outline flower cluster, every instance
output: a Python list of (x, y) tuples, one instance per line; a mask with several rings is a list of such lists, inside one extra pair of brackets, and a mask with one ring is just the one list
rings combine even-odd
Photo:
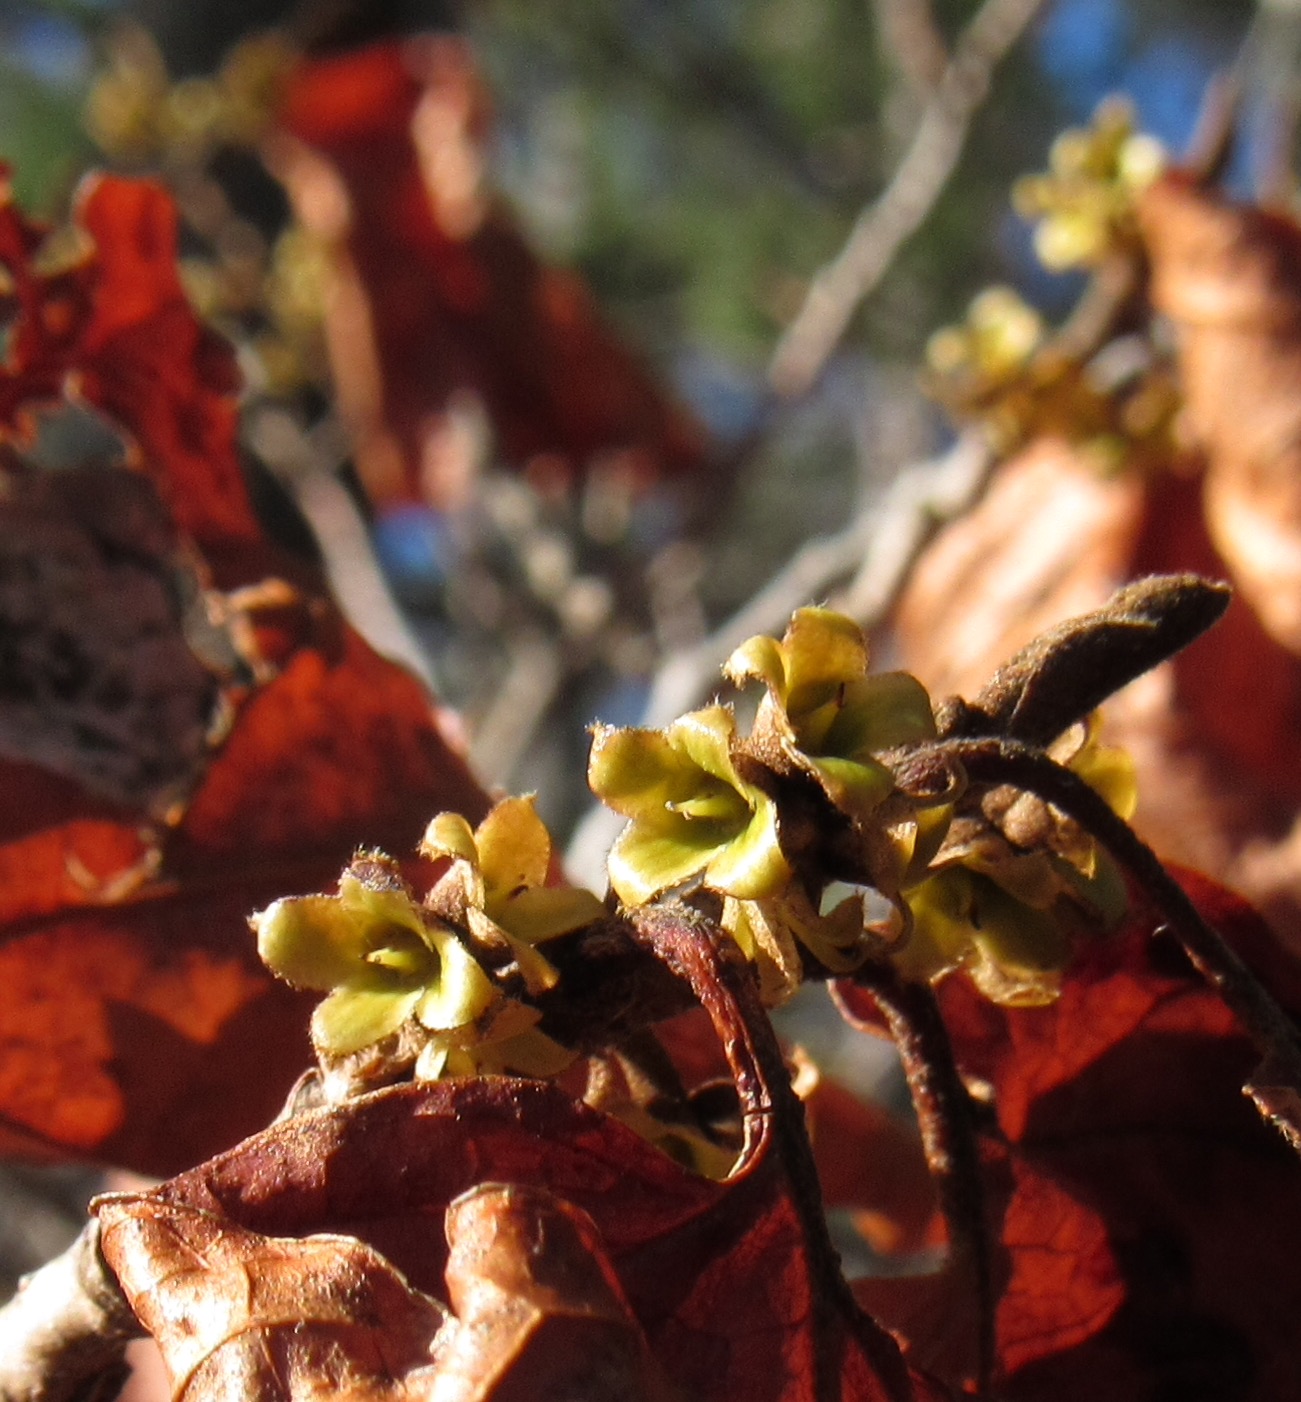
[[(923, 879), (905, 894), (912, 920), (910, 937), (897, 956), (898, 966), (911, 977), (933, 980), (962, 967), (986, 996), (1003, 1004), (1034, 1004), (1053, 1000), (1070, 951), (1070, 934), (1077, 925), (1106, 930), (1121, 918), (1126, 904), (1126, 889), (1114, 861), (1086, 834), (1035, 796), (1005, 787), (980, 794), (978, 802), (959, 804)], [(1050, 754), (1097, 790), (1121, 817), (1130, 818), (1137, 800), (1133, 765), (1124, 751), (1100, 745), (1092, 721), (1050, 747)]]
[(1000, 436), (1013, 441), (1033, 412), (1036, 384), (1031, 369), (1044, 341), (1045, 329), (1041, 316), (1014, 290), (1002, 285), (985, 288), (971, 301), (964, 323), (942, 327), (931, 336), (925, 349), (932, 391), (956, 412), (984, 418)]
[(590, 892), (548, 886), (551, 841), (529, 798), (500, 801), (475, 831), (459, 814), (441, 814), (430, 823), (421, 847), (424, 855), (452, 862), (422, 903), (417, 901), (391, 858), (362, 853), (340, 879), (338, 894), (285, 898), (253, 918), (261, 957), (276, 974), (295, 986), (327, 992), (312, 1018), (313, 1043), (325, 1064), (387, 1043), (389, 1065), (413, 1062), (416, 1078), (506, 1069), (540, 1075), (552, 1074), (570, 1061), (570, 1053), (538, 1029), (539, 1011), (510, 989), (533, 995), (555, 984), (556, 973), (538, 946), (602, 917), (605, 908)]
[[(963, 323), (938, 330), (927, 343), (928, 389), (956, 418), (978, 420), (1001, 449), (1010, 451), (1034, 435), (1060, 436), (1076, 445), (1106, 471), (1167, 461), (1173, 450), (1180, 394), (1165, 349), (1140, 336), (1128, 336), (1109, 354), (1100, 354), (1095, 334), (1081, 332), (1081, 325), (1102, 326), (1096, 310), (1059, 337), (1050, 333), (1035, 310), (1010, 288), (996, 285), (975, 296)], [(1141, 276), (1143, 261), (1137, 218), (1138, 198), (1163, 170), (1164, 158), (1159, 142), (1135, 130), (1133, 109), (1123, 100), (1102, 103), (1090, 127), (1064, 131), (1051, 148), (1049, 172), (1022, 178), (1013, 189), (1017, 211), (1035, 224), (1034, 245), (1041, 262), (1051, 271), (1108, 269), (1106, 294), (1121, 311), (1127, 300), (1121, 291)]]
[[(950, 769), (947, 783), (921, 791), (901, 786), (899, 760), (936, 738), (934, 714), (925, 688), (906, 672), (869, 675), (867, 641), (854, 621), (824, 608), (797, 611), (782, 640), (755, 636), (735, 651), (723, 670), (735, 685), (760, 681), (765, 689), (749, 734), (739, 736), (733, 710), (717, 704), (685, 716), (663, 730), (596, 727), (588, 780), (599, 797), (628, 820), (608, 862), (613, 889), (626, 905), (637, 906), (686, 883), (721, 900), (721, 923), (756, 966), (765, 1001), (780, 1004), (801, 984), (810, 959), (826, 973), (848, 974), (870, 956), (889, 954), (909, 976), (931, 980), (963, 966), (990, 997), (1020, 1003), (1050, 997), (1069, 948), (1066, 930), (1076, 915), (1103, 927), (1120, 912), (1124, 893), (1111, 865), (1088, 838), (1040, 800), (1002, 790), (964, 793), (964, 777)], [(1114, 751), (1102, 749), (1092, 731), (1063, 740), (1056, 755), (1123, 809), (1132, 804), (1132, 774)]]
[(1135, 112), (1128, 100), (1115, 98), (1102, 102), (1088, 128), (1069, 129), (1058, 136), (1050, 151), (1048, 173), (1024, 177), (1013, 187), (1013, 205), (1025, 219), (1035, 221), (1034, 241), (1036, 253), (1045, 267), (1053, 271), (1097, 267), (1113, 253), (1137, 242), (1135, 207), (1137, 196), (1161, 174), (1167, 158), (1157, 139), (1135, 130)]
[[(740, 734), (732, 708), (714, 703), (659, 729), (595, 727), (589, 770), (593, 792), (628, 821), (608, 856), (612, 891), (630, 908), (675, 892), (704, 899), (754, 968), (766, 1003), (784, 1002), (809, 974), (849, 975), (869, 958), (891, 958), (908, 977), (930, 981), (963, 967), (988, 996), (1007, 1003), (1050, 999), (1070, 949), (1073, 924), (1104, 928), (1124, 909), (1124, 884), (1090, 837), (1039, 798), (1016, 789), (970, 785), (957, 761), (945, 758), (928, 692), (907, 672), (870, 675), (868, 642), (853, 620), (823, 607), (797, 610), (782, 639), (751, 637), (725, 663), (724, 674), (737, 688), (758, 682), (764, 690), (747, 733)], [(589, 892), (552, 885), (550, 838), (528, 797), (500, 801), (476, 830), (460, 815), (443, 812), (428, 825), (420, 853), (449, 866), (420, 902), (391, 858), (362, 853), (342, 877), (337, 895), (285, 898), (254, 918), (262, 959), (287, 982), (327, 993), (312, 1017), (312, 1035), (324, 1067), (341, 1067), (349, 1090), (367, 1079), (356, 1058), (421, 1078), (499, 1069), (547, 1077), (567, 1067), (573, 1055), (543, 1032), (536, 1000), (559, 980), (545, 944), (604, 918), (606, 907)], [(1126, 814), (1134, 804), (1129, 763), (1084, 726), (1060, 739), (1050, 752)]]

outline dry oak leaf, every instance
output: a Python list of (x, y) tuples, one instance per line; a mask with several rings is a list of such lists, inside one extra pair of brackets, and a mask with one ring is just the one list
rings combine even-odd
[(22, 444), (34, 432), (37, 415), (71, 401), (94, 407), (128, 436), (131, 459), (157, 486), (177, 527), (202, 544), (257, 540), (261, 534), (243, 488), (236, 447), (238, 379), (230, 349), (193, 313), (181, 285), (176, 261), (178, 226), (174, 204), (161, 186), (148, 181), (94, 174), (79, 187), (70, 225), (54, 231), (25, 217), (12, 203), (6, 182), (0, 202), (0, 263), (13, 290), (0, 299), (9, 349), (0, 372), (0, 425)]
[(89, 313), (92, 253), (88, 240), (75, 234), (61, 237), (42, 222), (27, 218), (13, 201), (8, 167), (0, 164), (0, 264), (7, 275), (0, 296), (0, 316), (7, 333), (6, 355), (0, 369), (0, 424), (6, 433), (29, 429), (23, 409), (33, 400), (59, 398), (70, 363), (77, 353)]
[(1284, 214), (1241, 205), (1177, 172), (1167, 176), (1145, 193), (1139, 207), (1140, 225), (1150, 258), (1152, 303), (1174, 324), (1187, 427), (1206, 457), (1205, 512), (1211, 537), (1239, 588), (1272, 637), (1294, 654), (1301, 654), (1301, 405), (1295, 390), (1301, 371), (1301, 226)]
[(1105, 477), (1064, 439), (1039, 438), (999, 466), (984, 497), (970, 511), (942, 531), (922, 555), (908, 580), (893, 619), (908, 665), (934, 695), (979, 693), (996, 666), (1060, 621), (1098, 609), (1133, 572), (1133, 554), (1143, 524), (1143, 485), (1135, 476)]
[(546, 1191), (589, 1217), (617, 1282), (671, 1387), (700, 1402), (937, 1401), (944, 1394), (906, 1370), (894, 1345), (853, 1303), (826, 1235), (808, 1141), (779, 1052), (745, 975), (693, 919), (680, 912), (654, 911), (640, 917), (641, 936), (697, 991), (717, 1026), (741, 1100), (746, 1145), (730, 1176), (722, 1183), (697, 1176), (653, 1149), (626, 1127), (544, 1083), (488, 1076), (395, 1087), (279, 1124), (163, 1186), (149, 1200), (214, 1214), (242, 1231), (281, 1237), (336, 1231), (357, 1237), (385, 1255), (417, 1290), (440, 1296), (448, 1261), (443, 1215), (459, 1195), (490, 1182)]
[(438, 1402), (525, 1402), (548, 1398), (611, 1397), (636, 1402), (669, 1402), (671, 1394), (618, 1283), (618, 1278), (589, 1216), (542, 1189), (488, 1184), (464, 1194), (450, 1205), (446, 1219), (449, 1258), (446, 1276), (449, 1302), (456, 1316), (435, 1343)]
[(575, 1402), (579, 1398), (666, 1402), (670, 1398), (588, 1216), (542, 1190), (488, 1184), (450, 1203), (444, 1220), (449, 1253), (445, 1292), (452, 1312), (412, 1287), (377, 1251), (352, 1237), (271, 1238), (238, 1229), (203, 1211), (125, 1194), (97, 1202), (102, 1247), (137, 1315), (161, 1348), (175, 1398), (209, 1402), (222, 1398), (266, 1402), (345, 1394), (356, 1399), (431, 1399), (435, 1402)]
[(0, 871), (8, 874), (0, 909), (0, 1145), (11, 1151), (84, 1154), (154, 1173), (175, 1172), (266, 1122), (311, 1056), (306, 1036), (307, 1002), (271, 978), (257, 958), (246, 915), (274, 898), (328, 887), (358, 844), (381, 843), (391, 850), (413, 852), (430, 814), (445, 808), (483, 816), (488, 800), (441, 732), (429, 698), (416, 678), (374, 653), (352, 630), (336, 627), (291, 649), (279, 673), (243, 697), (227, 739), (212, 752), (175, 827), (159, 828), (150, 813), (107, 804), (70, 779), (25, 762), (6, 765), (14, 828), (0, 852)]
[[(981, 999), (962, 978), (951, 978), (938, 993), (963, 1073), (990, 1087), (999, 1131), (986, 1145), (1006, 1283), (997, 1314), (997, 1342), (1004, 1375), (997, 1393), (1011, 1402), (1153, 1401), (1176, 1397), (1268, 1402), (1301, 1394), (1301, 1362), (1292, 1343), (1301, 1285), (1301, 1165), (1241, 1093), (1258, 1057), (1219, 998), (1202, 983), (1152, 913), (1139, 906), (1123, 930), (1087, 950), (1067, 977), (1058, 1003), (1040, 1008), (1001, 1008)], [(1301, 975), (1248, 906), (1202, 877), (1180, 873), (1190, 895), (1289, 1007), (1301, 1006)], [(929, 1301), (907, 1300), (911, 1315), (894, 1320), (941, 1372), (955, 1301), (938, 1279)], [(888, 1293), (873, 1290), (871, 1302), (889, 1307)]]
[[(175, 274), (175, 214), (165, 194), (145, 183), (103, 178), (84, 187), (78, 215), (95, 242), (76, 265), (81, 298), (55, 346), (46, 326), (64, 293), (33, 271), (19, 216), (0, 207), (0, 249), (21, 292), (13, 343), (23, 351), (0, 376), (17, 443), (26, 413), (70, 403), (49, 396), (78, 392), (112, 415), (130, 450), (129, 461), (47, 471), (12, 455), (0, 462), (5, 488), (0, 506), (0, 782), (0, 1151), (91, 1156), (154, 1173), (176, 1172), (266, 1122), (309, 1057), (304, 1000), (273, 980), (257, 959), (246, 914), (274, 897), (320, 890), (363, 842), (412, 852), (431, 813), (447, 808), (482, 817), (488, 801), (444, 733), (421, 683), (362, 643), (310, 573), (282, 561), (261, 534), (244, 488), (235, 445), (234, 358), (189, 311)], [(226, 590), (278, 576), (290, 576), (289, 605), (232, 626)], [(223, 737), (212, 730), (222, 708), (229, 720)]]
[[(158, 488), (178, 530), (203, 549), (209, 568), (220, 574), (221, 552), (260, 543), (261, 531), (246, 493), (237, 446), (239, 377), (229, 345), (195, 315), (180, 281), (177, 259), (178, 218), (169, 194), (151, 182), (96, 174), (80, 186), (74, 213), (78, 224), (92, 238), (95, 251), (92, 308), (74, 364), (76, 392), (132, 434), (140, 466)], [(223, 588), (247, 581), (218, 579)]]
[(507, 211), (484, 185), (484, 150), (489, 124), (488, 97), (467, 42), (449, 34), (389, 42), (303, 62), (290, 76), (268, 153), (305, 226), (331, 248), (334, 278), (325, 328), (336, 385), (357, 449), (359, 468), (372, 499), (425, 498), (437, 506), (452, 505), (465, 486), (440, 468), (439, 437), (458, 394), (470, 392), (483, 402), (504, 457), (521, 468), (544, 455), (572, 479), (596, 456), (620, 454), (650, 480), (699, 467), (706, 449), (702, 429), (670, 398), (603, 322), (589, 292), (575, 273), (541, 263)]
[(116, 1271), (133, 1310), (159, 1344), (176, 1399), (277, 1399), (349, 1396), (359, 1400), (428, 1397), (429, 1349), (445, 1313), (436, 1302), (410, 1288), (400, 1274), (373, 1249), (349, 1237), (320, 1235), (290, 1240), (258, 1236), (202, 1211), (124, 1195), (98, 1202), (103, 1254)]

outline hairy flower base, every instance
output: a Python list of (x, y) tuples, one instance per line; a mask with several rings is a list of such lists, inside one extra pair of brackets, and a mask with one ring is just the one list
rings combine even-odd
[(846, 897), (827, 916), (817, 912), (800, 886), (793, 884), (782, 893), (756, 901), (724, 900), (722, 924), (758, 971), (762, 999), (768, 1007), (779, 1006), (793, 996), (803, 980), (804, 963), (798, 947), (803, 946), (826, 970), (840, 975), (852, 972), (881, 944), (866, 931), (862, 903), (858, 896)]
[(555, 986), (556, 972), (536, 946), (603, 917), (606, 908), (588, 890), (546, 886), (551, 866), (551, 839), (530, 797), (513, 797), (500, 800), (474, 831), (460, 814), (442, 813), (430, 821), (419, 848), (430, 859), (452, 858), (452, 866), (429, 894), (429, 906), (454, 923), (465, 927), (484, 948), (508, 950), (531, 995)]

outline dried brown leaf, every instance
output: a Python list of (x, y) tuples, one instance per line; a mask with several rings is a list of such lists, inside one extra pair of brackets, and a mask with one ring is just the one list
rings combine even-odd
[(317, 1235), (288, 1241), (244, 1231), (209, 1213), (147, 1197), (101, 1198), (96, 1209), (102, 1225), (102, 1248), (134, 1310), (162, 1350), (176, 1398), (192, 1402), (242, 1399), (246, 1402), (285, 1402), (345, 1395), (361, 1402), (396, 1402), (428, 1396), (430, 1345), (445, 1316), (439, 1304), (414, 1290), (376, 1250), (350, 1237)]

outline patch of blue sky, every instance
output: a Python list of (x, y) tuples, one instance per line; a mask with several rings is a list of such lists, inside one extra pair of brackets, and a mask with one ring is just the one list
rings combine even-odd
[(1059, 0), (1048, 9), (1036, 32), (1037, 62), (1053, 85), (1071, 121), (1089, 118), (1099, 101), (1121, 85), (1134, 36), (1132, 17), (1122, 0)]
[(0, 23), (5, 62), (41, 83), (56, 87), (71, 88), (83, 85), (89, 78), (93, 60), (91, 45), (82, 29), (72, 19), (52, 13), (23, 8), (9, 13)]
[(454, 560), (455, 544), (446, 519), (426, 506), (413, 503), (391, 508), (380, 514), (374, 522), (372, 536), (374, 546), (384, 572), (399, 596), (407, 600), (438, 589), (445, 580)]
[(1230, 57), (1218, 52), (1207, 42), (1188, 34), (1175, 34), (1166, 36), (1144, 47), (1125, 68), (1121, 86), (1135, 104), (1141, 128), (1155, 136), (1176, 155), (1186, 146), (1196, 123), (1208, 82)]

